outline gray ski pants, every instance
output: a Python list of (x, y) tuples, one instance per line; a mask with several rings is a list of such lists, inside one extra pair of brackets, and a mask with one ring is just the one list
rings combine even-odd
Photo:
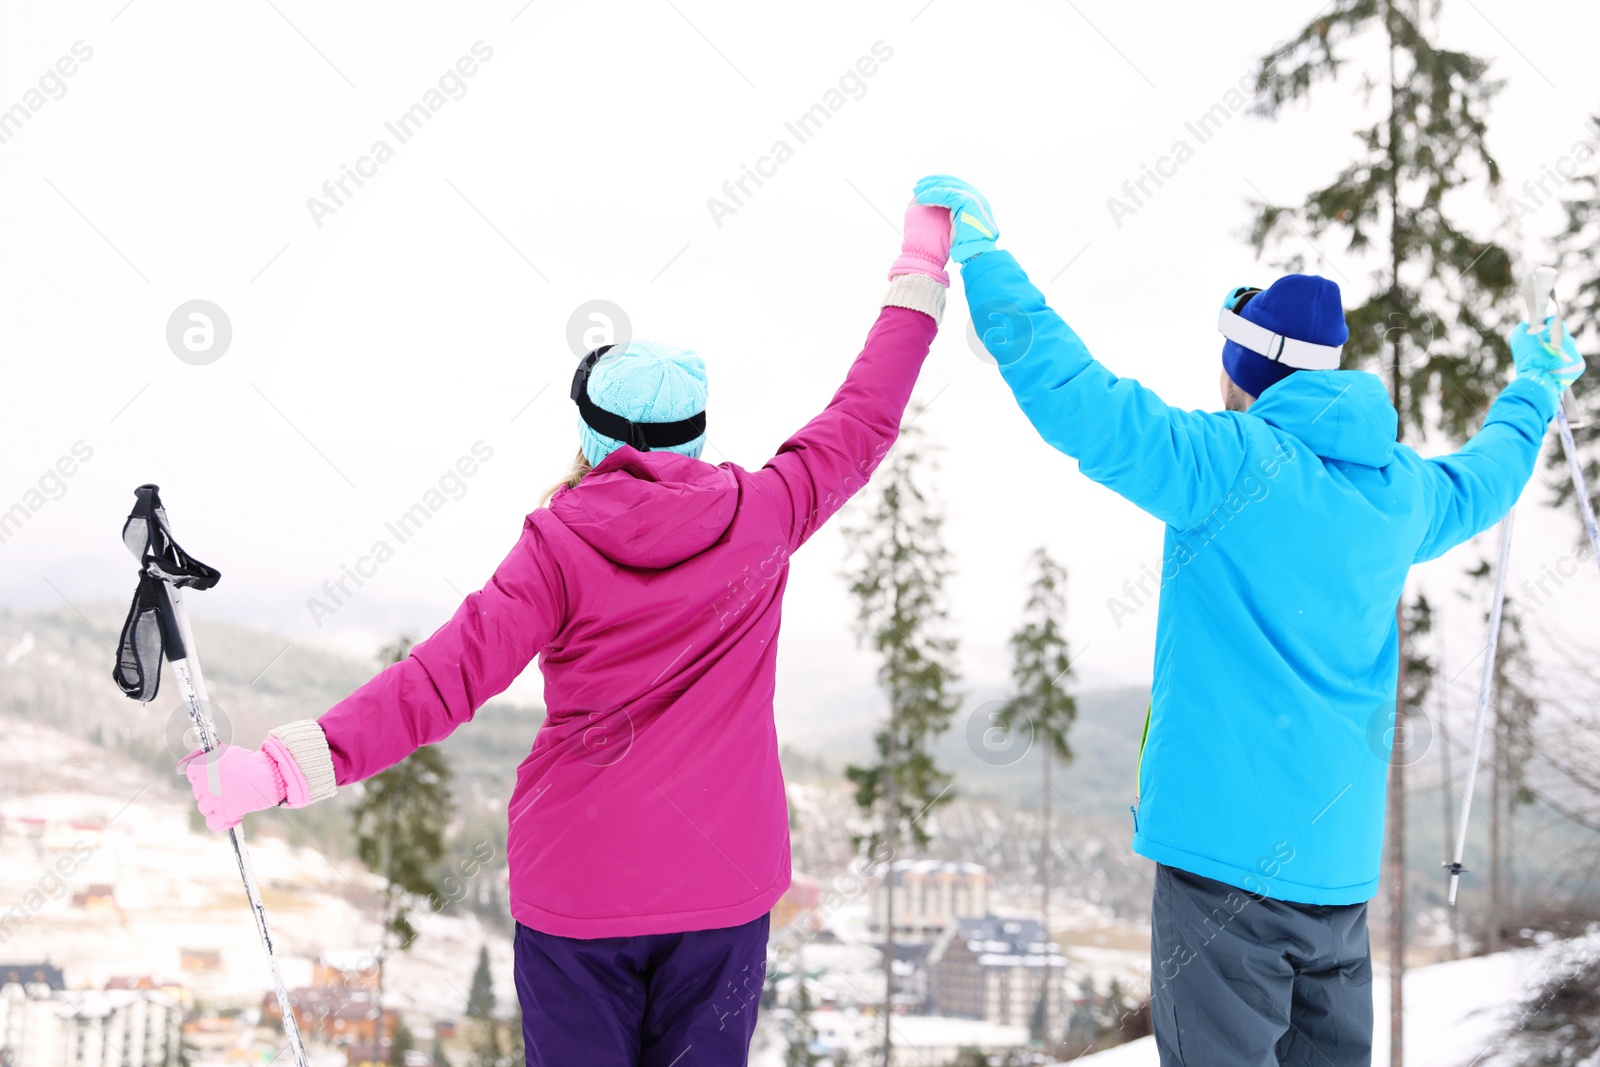
[(1327, 906), (1300, 904), (1255, 896), (1224, 883), (1163, 865), (1157, 867), (1152, 916), (1152, 1019), (1162, 1066), (1172, 1067), (1370, 1067), (1373, 1020), (1372, 980), (1366, 904)]

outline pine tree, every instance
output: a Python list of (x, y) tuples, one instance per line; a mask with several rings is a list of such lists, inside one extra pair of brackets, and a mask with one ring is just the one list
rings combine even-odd
[[(1409, 643), (1402, 703), (1405, 715), (1409, 718), (1424, 717), (1426, 703), (1437, 675), (1437, 667), (1433, 659), (1419, 651), (1419, 642), (1414, 640)], [(1419, 593), (1414, 599), (1405, 605), (1405, 624), (1409, 635), (1413, 638), (1425, 637), (1433, 632), (1433, 610), (1426, 596)], [(1420, 753), (1412, 752), (1411, 758)]]
[[(1390, 909), (1396, 909), (1393, 897), (1401, 897), (1399, 910), (1391, 910), (1391, 938), (1398, 938), (1398, 945), (1391, 939), (1391, 952), (1403, 952), (1406, 939), (1406, 913), (1404, 909), (1405, 771), (1422, 757), (1433, 738), (1417, 725), (1427, 722), (1426, 706), (1438, 672), (1436, 660), (1424, 651), (1422, 639), (1432, 633), (1433, 617), (1431, 603), (1420, 592), (1408, 603), (1403, 594), (1398, 611), (1399, 629), (1402, 637), (1397, 685), (1398, 698), (1392, 722), (1394, 737), (1389, 753), (1390, 766), (1388, 814), (1392, 896)], [(1396, 865), (1402, 873), (1394, 876)]]
[(508, 1026), (507, 1052), (500, 1067), (524, 1067), (526, 1059), (523, 1020), (520, 1001), (516, 1001), (513, 1016)]
[[(1440, 766), (1442, 831), (1441, 838), (1446, 850), (1445, 863), (1453, 859), (1452, 846), (1458, 831), (1454, 802), (1456, 785), (1452, 765), (1450, 685), (1437, 686), (1437, 741), (1435, 747), (1438, 753)], [(1447, 911), (1449, 934), (1449, 959), (1455, 959), (1461, 956), (1461, 908), (1451, 906)], [(1439, 657), (1440, 663), (1449, 663), (1441, 634)]]
[(1029, 1016), (1028, 1027), (1030, 1042), (1040, 1045), (1047, 1045), (1049, 1040), (1047, 1025), (1047, 1004), (1049, 985), (1045, 981), (1039, 988), (1039, 994), (1035, 999), (1034, 1004)]
[[(1458, 441), (1476, 424), (1511, 361), (1502, 336), (1513, 320), (1504, 313), (1516, 287), (1510, 258), (1503, 246), (1464, 230), (1445, 210), (1449, 194), (1476, 186), (1495, 189), (1500, 170), (1485, 141), (1487, 108), (1501, 84), (1488, 79), (1485, 59), (1436, 45), (1438, 0), (1333, 0), (1298, 35), (1263, 59), (1257, 80), (1262, 114), (1276, 115), (1289, 103), (1307, 98), (1317, 84), (1341, 80), (1347, 61), (1339, 53), (1358, 38), (1375, 36), (1386, 52), (1386, 67), (1362, 74), (1358, 87), (1387, 89), (1376, 121), (1357, 132), (1358, 156), (1330, 183), (1294, 207), (1258, 203), (1252, 238), (1257, 250), (1306, 235), (1313, 242), (1338, 233), (1347, 257), (1372, 269), (1373, 284), (1367, 298), (1346, 313), (1352, 331), (1345, 349), (1347, 366), (1377, 365), (1386, 373), (1402, 436), (1438, 433)], [(1395, 1050), (1394, 1067), (1402, 1067), (1405, 924), (1405, 822), (1404, 761), (1390, 761), (1387, 868), (1390, 897), (1391, 1045)], [(1409, 659), (1405, 608), (1397, 605), (1401, 650), (1396, 705), (1405, 707)], [(1292, 256), (1286, 264), (1298, 268), (1304, 257)]]
[(498, 1024), (492, 1018), (484, 1017), (469, 1021), (476, 1031), (477, 1036), (472, 1047), (471, 1067), (504, 1067), (505, 1055), (501, 1044)]
[(476, 1016), (487, 1019), (492, 1017), (495, 1007), (495, 997), (487, 945), (480, 946), (480, 952), (471, 981), (465, 1009), (467, 1015)]
[(1080, 987), (1078, 1001), (1069, 1017), (1065, 1039), (1069, 1046), (1087, 1048), (1098, 1035), (1100, 1027), (1097, 1017), (1096, 999), (1098, 995), (1092, 975), (1085, 977)]
[(1101, 1015), (1103, 1022), (1103, 1034), (1118, 1035), (1122, 1031), (1129, 1009), (1125, 991), (1119, 979), (1113, 978), (1109, 984)]
[(1399, 683), (1400, 698), (1393, 724), (1395, 737), (1390, 753), (1391, 763), (1407, 767), (1416, 763), (1431, 743), (1431, 738), (1417, 723), (1427, 721), (1427, 701), (1432, 693), (1438, 670), (1436, 660), (1424, 650), (1422, 639), (1429, 636), (1433, 629), (1433, 613), (1431, 603), (1419, 592), (1411, 601), (1401, 601), (1401, 624), (1407, 636)]
[[(1566, 227), (1556, 242), (1564, 275), (1558, 280), (1558, 294), (1573, 293), (1561, 311), (1585, 356), (1593, 357), (1600, 348), (1600, 262), (1593, 251), (1600, 243), (1600, 168), (1592, 168), (1572, 180), (1577, 193), (1565, 203), (1567, 218)], [(1574, 385), (1569, 395), (1569, 405), (1574, 413), (1574, 436), (1579, 446), (1592, 503), (1600, 509), (1600, 389), (1591, 370)], [(1546, 452), (1546, 464), (1559, 469), (1554, 478), (1559, 503), (1571, 501), (1574, 490), (1565, 470), (1565, 458), (1558, 448)], [(1600, 113), (1591, 119), (1590, 139), (1600, 138)], [(1591, 148), (1589, 157), (1575, 162), (1587, 162), (1595, 156)]]
[(1074, 755), (1067, 738), (1077, 713), (1076, 701), (1063, 685), (1070, 671), (1069, 647), (1064, 634), (1067, 572), (1041, 547), (1035, 550), (1031, 560), (1036, 573), (1028, 598), (1021, 627), (1011, 636), (1013, 693), (1000, 710), (1001, 721), (1010, 736), (1025, 722), (1030, 726), (1033, 741), (1040, 744), (1042, 771), (1040, 856), (1038, 876), (1040, 885), (1042, 922), (1047, 945), (1044, 981), (1038, 1007), (1040, 1040), (1048, 1043), (1052, 1029), (1050, 1014), (1054, 976), (1049, 950), (1051, 889), (1050, 883), (1052, 776), (1054, 762), (1069, 763)]
[(1514, 600), (1506, 601), (1494, 671), (1493, 713), (1494, 717), (1489, 833), (1489, 908), (1486, 945), (1488, 953), (1500, 952), (1502, 932), (1514, 917), (1514, 901), (1508, 899), (1514, 891), (1514, 849), (1509, 853), (1501, 843), (1514, 841), (1515, 810), (1535, 800), (1529, 788), (1525, 771), (1533, 755), (1533, 721), (1539, 709), (1537, 700), (1526, 684), (1533, 671), (1528, 642), (1523, 630), (1523, 620)]
[[(390, 1045), (388, 1060), (390, 1067), (404, 1067), (406, 1054), (415, 1048), (414, 1037), (402, 1018), (397, 1019)], [(381, 1047), (378, 1054), (381, 1055)]]
[[(453, 810), (449, 767), (439, 750), (424, 746), (390, 768), (363, 783), (360, 795), (351, 810), (358, 858), (385, 881), (377, 998), (379, 1017), (374, 1040), (381, 1055), (384, 1036), (382, 1009), (384, 961), (390, 950), (408, 951), (417, 934), (409, 919), (413, 898), (434, 891), (433, 872), (445, 853), (445, 829)], [(412, 641), (406, 636), (379, 652), (384, 664), (400, 663), (409, 653)]]
[(469, 987), (465, 1008), (468, 1023), (475, 1035), (472, 1047), (471, 1067), (521, 1067), (525, 1059), (521, 1005), (513, 998), (514, 1014), (509, 1024), (496, 1019), (494, 1013), (497, 1005), (487, 945), (481, 947)]
[(857, 634), (882, 658), (877, 679), (889, 703), (887, 722), (875, 733), (876, 763), (845, 768), (861, 812), (881, 818), (882, 826), (857, 840), (872, 857), (882, 856), (885, 900), (883, 1062), (891, 1062), (894, 973), (894, 866), (902, 833), (909, 834), (914, 848), (924, 848), (930, 838), (921, 817), (948, 799), (952, 778), (936, 765), (932, 745), (948, 728), (958, 703), (955, 640), (945, 634), (948, 614), (943, 587), (950, 573), (949, 554), (942, 541), (943, 514), (919, 480), (928, 461), (918, 431), (909, 423), (902, 428), (900, 442), (876, 477), (881, 486), (868, 520), (845, 531), (854, 567), (846, 574), (857, 605)]
[(813, 1050), (818, 1036), (812, 1018), (812, 1005), (805, 973), (797, 963), (796, 973), (798, 988), (794, 1002), (793, 1013), (785, 1028), (787, 1042), (783, 1067), (814, 1067), (821, 1062), (822, 1056)]

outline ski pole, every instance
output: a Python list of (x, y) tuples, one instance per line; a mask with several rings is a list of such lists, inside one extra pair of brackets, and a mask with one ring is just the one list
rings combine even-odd
[[(1586, 533), (1597, 564), (1600, 565), (1600, 533), (1569, 419), (1567, 394), (1563, 393), (1556, 416), (1556, 424)], [(1539, 267), (1530, 273), (1526, 283), (1525, 296), (1529, 305), (1529, 325), (1531, 329), (1543, 320), (1545, 307), (1550, 300), (1556, 274), (1555, 268)], [(1559, 349), (1563, 342), (1563, 325), (1558, 301), (1552, 327), (1552, 344)]]
[[(1467, 780), (1453, 859), (1442, 864), (1450, 875), (1448, 898), (1450, 905), (1455, 905), (1460, 875), (1467, 869), (1462, 866), (1479, 761), (1481, 757), (1489, 698), (1492, 689), (1503, 613), (1506, 571), (1508, 565), (1515, 511), (1513, 506), (1501, 523), (1499, 551), (1490, 611), (1488, 635), (1476, 709), (1472, 748), (1467, 770)], [(1600, 561), (1600, 537), (1571, 432), (1563, 394), (1555, 418), (1589, 538)], [(1538, 267), (1530, 271), (1525, 281), (1524, 292), (1528, 324), (1531, 330), (1543, 322), (1556, 277), (1554, 267)], [(1559, 348), (1563, 341), (1563, 330), (1558, 307), (1552, 330), (1552, 342)]]
[[(241, 826), (235, 826), (227, 831), (257, 931), (265, 950), (291, 1053), (298, 1067), (307, 1067), (307, 1060), (293, 1007), (280, 970), (274, 941), (267, 922), (265, 912)], [(183, 641), (183, 655), (168, 660), (178, 681), (189, 716), (201, 741), (201, 747), (208, 754), (216, 749), (218, 742), (215, 727), (207, 710), (209, 705), (188, 619), (181, 594), (176, 586), (167, 584), (165, 590), (176, 627)]]
[[(178, 682), (188, 715), (205, 753), (212, 753), (219, 745), (192, 632), (179, 588), (210, 589), (221, 574), (185, 553), (172, 537), (165, 511), (154, 484), (137, 488), (138, 500), (124, 527), (123, 540), (141, 563), (140, 585), (121, 635), (115, 678), (128, 696), (144, 701), (153, 699), (158, 689), (161, 658), (167, 659)], [(235, 826), (227, 832), (258, 933), (265, 949), (286, 1036), (296, 1067), (308, 1067), (306, 1052), (280, 968), (274, 944), (241, 827)], [(211, 775), (215, 776), (215, 763), (208, 760)]]
[(1492, 686), (1503, 614), (1505, 580), (1510, 551), (1515, 514), (1514, 506), (1500, 523), (1498, 560), (1496, 568), (1484, 662), (1477, 701), (1471, 753), (1467, 767), (1467, 778), (1456, 840), (1453, 861), (1442, 864), (1450, 874), (1448, 900), (1450, 906), (1455, 906), (1460, 875), (1467, 869), (1462, 866), (1479, 761), (1481, 756), (1489, 699)]

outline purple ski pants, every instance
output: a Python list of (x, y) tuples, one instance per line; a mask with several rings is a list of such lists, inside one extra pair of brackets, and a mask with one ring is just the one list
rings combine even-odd
[(562, 938), (517, 925), (515, 944), (515, 980), (522, 1011), (527, 1067), (744, 1067), (764, 984), (769, 918), (765, 915), (738, 927), (678, 933), (592, 939)]

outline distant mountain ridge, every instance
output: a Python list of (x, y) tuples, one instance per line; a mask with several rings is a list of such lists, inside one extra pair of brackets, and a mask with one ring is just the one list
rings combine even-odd
[[(0, 612), (0, 714), (41, 719), (70, 732), (136, 752), (165, 748), (168, 734), (180, 737), (187, 722), (175, 682), (165, 667), (159, 697), (147, 706), (124, 698), (109, 677), (124, 606), (100, 602), (50, 611)], [(373, 676), (379, 664), (262, 630), (196, 616), (193, 624), (215, 717), (226, 740), (255, 746), (270, 728), (295, 719), (315, 717)], [(1133, 771), (1148, 693), (1143, 688), (1097, 690), (1079, 695), (1079, 718), (1070, 737), (1078, 758), (1057, 777), (1057, 784), (1087, 813), (1114, 816), (1132, 802)], [(813, 693), (798, 689), (793, 671), (778, 700), (779, 740), (793, 753), (832, 772), (869, 754), (872, 734), (882, 715), (882, 696), (874, 687)], [(958, 790), (1008, 801), (1037, 802), (1038, 753), (989, 752), (981, 741), (990, 724), (985, 713), (1003, 693), (973, 692), (938, 747), (939, 763), (958, 777)], [(544, 709), (493, 700), (476, 722), (452, 735), (449, 746), (480, 756), (490, 777), (504, 780), (503, 761), (520, 762), (529, 750)], [(492, 720), (494, 739), (477, 737)]]
[[(159, 698), (147, 706), (124, 698), (110, 677), (116, 637), (126, 608), (101, 602), (34, 612), (0, 611), (0, 729), (7, 717), (43, 722), (85, 741), (83, 760), (95, 760), (95, 745), (114, 749), (159, 772), (176, 792), (184, 782), (171, 769), (183, 752), (187, 722), (175, 682), (166, 671)], [(1078, 692), (1079, 717), (1069, 737), (1076, 758), (1054, 774), (1053, 848), (1067, 885), (1079, 883), (1124, 916), (1136, 916), (1148, 900), (1147, 864), (1128, 852), (1138, 748), (1149, 693), (1132, 687)], [(827, 879), (848, 865), (850, 837), (861, 829), (842, 771), (847, 763), (867, 757), (884, 705), (876, 687), (842, 684), (826, 672), (780, 671), (776, 722), (791, 785), (796, 868)], [(974, 687), (936, 751), (939, 765), (953, 774), (955, 801), (929, 818), (937, 832), (928, 856), (986, 863), (1001, 883), (1024, 893), (1038, 854), (1039, 753), (996, 743), (987, 714), (1004, 693)], [(201, 618), (193, 620), (212, 699), (225, 736), (253, 746), (275, 725), (320, 714), (376, 673), (377, 663), (291, 640), (273, 632)], [(455, 771), (454, 789), (461, 805), (451, 838), (465, 850), (484, 840), (503, 840), (506, 800), (544, 716), (541, 707), (495, 699), (440, 746)], [(1569, 853), (1576, 840), (1536, 806), (1519, 817), (1519, 855), (1529, 889), (1582, 893), (1591, 887)], [(1437, 906), (1444, 880), (1432, 876), (1445, 849), (1437, 786), (1428, 780), (1429, 757), (1409, 799), (1414, 821), (1407, 845), (1418, 877), (1412, 887), (1415, 907)], [(275, 811), (257, 818), (287, 838), (306, 837), (334, 855), (350, 856), (347, 806), (356, 790), (344, 789), (334, 801), (294, 812), (292, 824)], [(1481, 867), (1481, 856), (1469, 855), (1469, 866)]]

